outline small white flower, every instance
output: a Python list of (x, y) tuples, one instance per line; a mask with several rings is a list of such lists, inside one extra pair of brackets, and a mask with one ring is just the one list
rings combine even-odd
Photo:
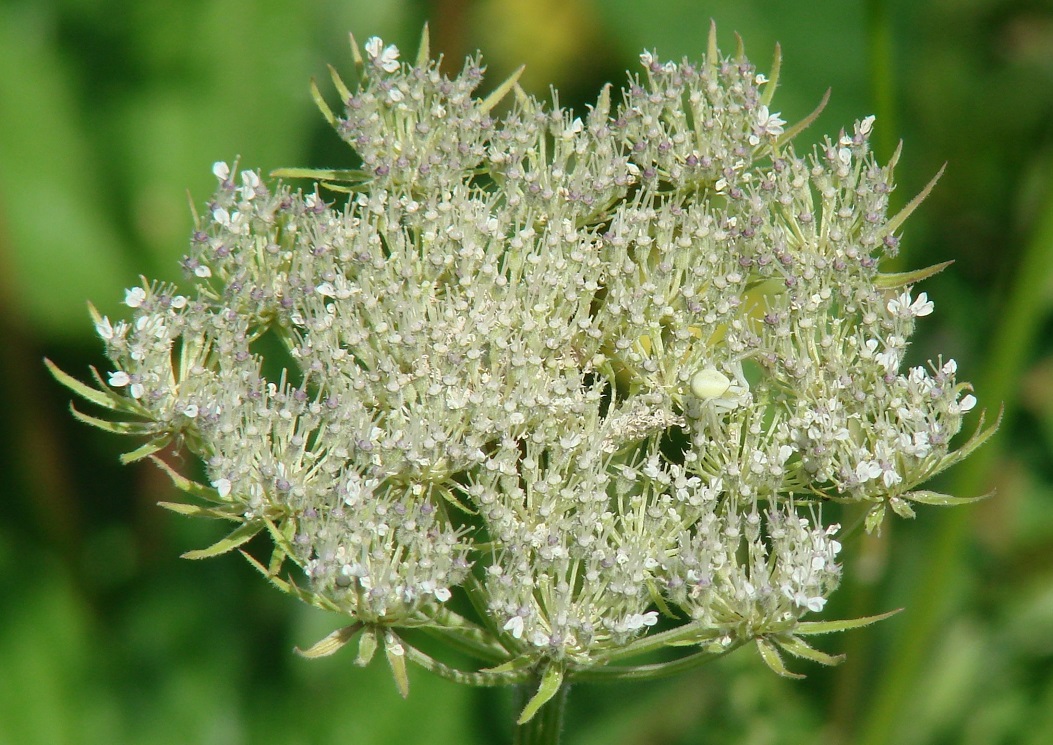
[(866, 136), (872, 131), (872, 127), (875, 120), (875, 115), (869, 115), (858, 123), (858, 130), (860, 134)]
[(643, 614), (635, 614), (631, 615), (626, 619), (625, 623), (627, 630), (634, 631), (642, 628), (656, 625), (658, 621), (658, 615), (656, 611), (650, 611)]
[(195, 404), (188, 404), (183, 410), (183, 414), (187, 417), (192, 419), (197, 417), (199, 413), (199, 407)]
[(365, 45), (365, 51), (374, 64), (386, 72), (393, 73), (399, 69), (398, 59), (400, 55), (398, 48), (394, 45), (389, 45), (385, 47), (380, 37), (375, 36), (368, 39)]
[(577, 117), (565, 128), (562, 134), (563, 138), (568, 140), (573, 139), (574, 136), (582, 131), (584, 127), (583, 123), (580, 117)]
[(197, 277), (202, 278), (208, 278), (212, 276), (211, 269), (206, 265), (199, 265), (194, 269), (194, 273)]
[(756, 116), (757, 120), (756, 131), (760, 134), (772, 136), (777, 136), (783, 134), (786, 121), (781, 119), (780, 112), (770, 113), (769, 109), (766, 105), (762, 105), (757, 108)]
[(139, 308), (146, 299), (146, 291), (141, 287), (134, 287), (126, 290), (124, 304), (131, 308)]
[(231, 493), (232, 487), (232, 482), (226, 478), (220, 478), (211, 482), (211, 484), (217, 491), (218, 495), (222, 498), (226, 498)]
[(809, 611), (816, 612), (821, 612), (827, 601), (824, 597), (815, 596), (807, 598), (807, 599), (804, 605)]
[(226, 162), (218, 161), (212, 165), (212, 173), (221, 181), (225, 181), (229, 179), (230, 173), (230, 167)]
[(447, 588), (443, 587), (439, 587), (434, 590), (433, 594), (436, 599), (440, 602), (445, 602), (449, 600), (452, 596), (451, 591)]
[(882, 467), (875, 461), (862, 461), (856, 465), (855, 474), (856, 478), (861, 484), (878, 477), (882, 474)]
[(766, 76), (762, 73), (756, 73), (754, 80), (755, 85), (760, 86), (765, 84), (769, 82)]
[(888, 371), (891, 372), (895, 371), (899, 366), (901, 359), (902, 350), (893, 344), (893, 339), (890, 339), (890, 344), (887, 349), (874, 355), (874, 359)]
[(892, 467), (890, 466), (882, 470), (882, 479), (886, 488), (890, 488), (896, 484), (902, 482), (902, 476)]
[(503, 631), (509, 631), (514, 638), (517, 639), (521, 639), (524, 631), (524, 622), (523, 618), (517, 615), (509, 619), (503, 627)]
[(640, 60), (644, 67), (650, 69), (655, 60), (655, 58), (652, 52), (646, 50), (640, 54)]
[(110, 386), (119, 388), (127, 386), (131, 381), (130, 375), (123, 371), (110, 372), (108, 380)]
[(109, 341), (113, 339), (114, 334), (114, 330), (108, 318), (104, 316), (99, 321), (95, 323), (95, 327), (98, 334), (104, 340)]
[(253, 199), (256, 195), (256, 191), (260, 184), (260, 180), (258, 174), (254, 171), (242, 171), (241, 176), (243, 185), (240, 191), (242, 199), (248, 201)]
[(977, 403), (977, 399), (971, 394), (967, 394), (956, 404), (960, 413), (965, 413), (973, 409)]
[(888, 301), (887, 308), (890, 313), (906, 317), (921, 317), (926, 316), (932, 313), (934, 308), (934, 303), (927, 298), (927, 293), (923, 292), (913, 301), (909, 292), (903, 293), (898, 297)]
[(212, 213), (213, 220), (221, 226), (227, 227), (231, 224), (231, 219), (228, 210), (222, 207), (215, 208)]
[(144, 395), (145, 391), (143, 384), (139, 383), (132, 383), (129, 388), (129, 392), (132, 398), (136, 399), (140, 399)]

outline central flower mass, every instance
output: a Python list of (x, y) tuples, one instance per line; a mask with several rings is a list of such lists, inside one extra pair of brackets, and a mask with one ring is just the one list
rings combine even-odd
[[(528, 97), (509, 80), (484, 99), (473, 95), (483, 76), (477, 59), (450, 80), (427, 58), (408, 65), (394, 46), (369, 39), (353, 90), (334, 77), (344, 107), (336, 114), (316, 92), (322, 112), (358, 156), (355, 170), (303, 172), (323, 183), (306, 193), (217, 162), (217, 191), (198, 222), (184, 266), (195, 290), (188, 297), (156, 284), (129, 289), (130, 323), (95, 317), (114, 367), (99, 392), (65, 381), (91, 400), (139, 419), (134, 431), (154, 438), (132, 456), (147, 456), (178, 435), (204, 462), (211, 487), (174, 478), (209, 507), (178, 509), (240, 522), (229, 538), (193, 556), (222, 553), (265, 531), (275, 542), (269, 565), (257, 564), (276, 584), (319, 606), (346, 613), (364, 633), (359, 659), (368, 659), (381, 633), (397, 680), (406, 655), (452, 677), (584, 674), (666, 642), (713, 654), (755, 639), (767, 663), (784, 674), (775, 645), (818, 661), (832, 661), (794, 636), (806, 614), (820, 611), (840, 578), (838, 530), (823, 502), (863, 505), (869, 530), (881, 524), (886, 506), (910, 516), (912, 502), (951, 500), (915, 487), (968, 452), (948, 448), (975, 400), (956, 379), (954, 361), (902, 371), (901, 362), (917, 318), (931, 314), (934, 304), (909, 286), (936, 270), (882, 275), (878, 263), (898, 246), (897, 231), (918, 200), (897, 216), (887, 215), (893, 165), (877, 163), (869, 147), (870, 116), (802, 155), (791, 144), (798, 131), (769, 109), (774, 86), (746, 60), (711, 50), (702, 62), (661, 62), (650, 52), (616, 102), (607, 88), (583, 117)], [(471, 673), (447, 669), (395, 636), (395, 629), (425, 625), (451, 637), (489, 669)], [(351, 637), (340, 631), (314, 651), (327, 654)], [(281, 578), (287, 560), (303, 574)]]

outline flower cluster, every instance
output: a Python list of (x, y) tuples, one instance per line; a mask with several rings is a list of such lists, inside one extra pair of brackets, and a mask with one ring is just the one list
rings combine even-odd
[[(148, 438), (128, 459), (150, 456), (177, 440), (203, 460), (208, 485), (171, 475), (196, 501), (169, 508), (238, 523), (229, 537), (191, 557), (222, 554), (266, 532), (275, 546), (269, 562), (251, 561), (276, 584), (315, 605), (344, 612), (354, 623), (307, 653), (328, 654), (360, 632), (362, 661), (382, 637), (398, 680), (406, 657), (453, 679), (480, 684), (518, 682), (539, 675), (586, 679), (629, 670), (610, 663), (666, 645), (694, 648), (699, 659), (754, 641), (771, 667), (785, 674), (776, 648), (823, 662), (833, 661), (799, 639), (838, 583), (840, 544), (829, 501), (865, 513), (869, 531), (891, 510), (912, 516), (911, 502), (948, 504), (956, 500), (916, 487), (978, 446), (988, 429), (955, 451), (950, 445), (975, 401), (950, 360), (903, 370), (903, 359), (917, 319), (933, 312), (933, 303), (912, 286), (941, 267), (900, 275), (880, 273), (880, 259), (897, 251), (899, 227), (921, 197), (896, 216), (888, 213), (893, 164), (878, 163), (870, 148), (871, 116), (801, 154), (790, 143), (798, 132), (770, 108), (775, 85), (743, 58), (721, 56), (713, 42), (702, 63), (661, 61), (649, 51), (617, 102), (606, 88), (584, 117), (529, 97), (510, 80), (483, 99), (474, 95), (483, 71), (476, 58), (451, 80), (423, 53), (414, 64), (374, 37), (356, 54), (358, 81), (353, 91), (334, 75), (343, 108), (336, 114), (315, 91), (322, 112), (358, 156), (358, 169), (286, 172), (322, 182), (308, 192), (217, 162), (217, 191), (199, 218), (184, 262), (189, 290), (147, 283), (126, 292), (130, 321), (95, 320), (113, 367), (94, 389), (55, 371), (74, 390), (119, 415), (119, 423), (78, 415), (104, 428)], [(424, 625), (480, 658), (482, 671), (457, 671), (405, 643), (397, 629)]]

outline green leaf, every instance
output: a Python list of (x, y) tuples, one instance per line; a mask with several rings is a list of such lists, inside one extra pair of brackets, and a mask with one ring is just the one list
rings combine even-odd
[(95, 417), (84, 413), (76, 409), (71, 403), (70, 408), (72, 415), (81, 422), (114, 434), (136, 436), (157, 434), (157, 425), (152, 422), (139, 422), (111, 421)]
[(165, 509), (186, 516), (211, 518), (231, 520), (241, 522), (240, 516), (231, 513), (216, 509), (204, 507), (197, 505), (174, 502), (161, 501), (156, 504)]
[(292, 583), (286, 581), (275, 575), (269, 573), (267, 569), (256, 559), (245, 551), (239, 549), (239, 553), (276, 588), (283, 592), (294, 595), (308, 604), (318, 607), (320, 607), (319, 603), (310, 597), (304, 597), (302, 591)]
[(561, 666), (550, 663), (545, 669), (542, 675), (538, 690), (525, 706), (517, 721), (517, 725), (522, 725), (530, 721), (542, 706), (554, 697), (559, 690), (563, 682), (564, 672)]
[(884, 519), (886, 508), (885, 503), (877, 505), (868, 512), (865, 519), (865, 530), (868, 535), (873, 534), (875, 530), (878, 530)]
[(781, 70), (781, 46), (776, 42), (771, 68), (763, 95), (761, 96), (760, 103), (766, 106), (770, 105), (774, 96), (777, 86)]
[(778, 146), (781, 146), (789, 142), (815, 121), (828, 103), (831, 94), (831, 90), (827, 89), (818, 105), (809, 115), (786, 130), (778, 139)]
[(481, 670), (481, 672), (498, 674), (512, 672), (526, 669), (537, 663), (537, 658), (529, 655), (520, 655), (499, 665)]
[(917, 516), (911, 506), (900, 497), (891, 497), (888, 502), (895, 514), (904, 519), (913, 519)]
[(376, 630), (372, 628), (368, 628), (362, 632), (360, 639), (355, 662), (356, 666), (363, 667), (367, 666), (374, 656), (377, 647)]
[(924, 268), (907, 272), (878, 274), (874, 280), (875, 286), (880, 289), (895, 289), (914, 284), (933, 276), (941, 272), (954, 263), (953, 260), (943, 262)]
[(474, 516), (478, 514), (478, 512), (457, 499), (456, 495), (448, 488), (440, 486), (436, 489), (445, 501), (463, 513)]
[(193, 550), (182, 554), (181, 558), (195, 560), (214, 557), (228, 552), (248, 542), (264, 528), (263, 524), (254, 521), (245, 523), (234, 530), (224, 538), (205, 549)]
[(516, 85), (526, 66), (520, 66), (503, 82), (484, 99), (479, 103), (479, 109), (484, 113), (489, 113)]
[(419, 68), (424, 68), (430, 63), (430, 39), (429, 24), (425, 22), (419, 43), (415, 66)]
[(923, 189), (920, 193), (916, 196), (885, 225), (885, 234), (890, 234), (897, 230), (913, 212), (924, 200), (934, 187), (942, 175), (946, 167), (945, 164)]
[(901, 497), (921, 504), (943, 506), (951, 506), (969, 504), (984, 500), (992, 496), (994, 492), (990, 492), (979, 496), (971, 497), (958, 497), (927, 490), (922, 490), (902, 494)]
[(846, 655), (830, 655), (814, 648), (795, 636), (794, 635), (774, 637), (774, 642), (782, 649), (797, 657), (810, 660), (826, 666), (835, 666), (844, 661)]
[(507, 651), (485, 630), (444, 607), (436, 609), (435, 614), (421, 630), (426, 634), (442, 640), (444, 644), (481, 659), (491, 664), (498, 663), (507, 657)]
[(335, 68), (331, 65), (327, 65), (331, 79), (341, 99), (341, 104), (347, 106), (347, 101), (351, 98), (352, 94), (349, 88), (344, 82)]
[(356, 623), (334, 631), (304, 651), (295, 646), (294, 651), (300, 656), (310, 659), (315, 659), (329, 656), (337, 652), (351, 640), (362, 628), (362, 623)]
[(271, 171), (270, 175), (275, 178), (298, 178), (311, 179), (319, 181), (352, 182), (360, 182), (368, 179), (365, 173), (359, 170), (351, 169), (322, 169), (294, 168), (281, 168)]
[(406, 666), (405, 649), (400, 638), (389, 630), (385, 634), (385, 652), (398, 692), (403, 698), (407, 698), (409, 694), (409, 682)]
[(215, 488), (198, 483), (183, 476), (170, 467), (166, 462), (159, 458), (151, 456), (151, 459), (156, 466), (169, 476), (176, 488), (189, 495), (217, 504), (230, 504), (230, 500), (223, 499)]
[(44, 364), (55, 379), (69, 390), (83, 398), (102, 407), (112, 410), (119, 410), (119, 405), (114, 400), (115, 395), (108, 391), (101, 391), (91, 387), (66, 373), (59, 368), (49, 358), (44, 358)]
[(132, 451), (122, 454), (119, 458), (120, 462), (125, 465), (135, 462), (152, 455), (166, 447), (172, 442), (173, 437), (170, 433), (156, 439), (149, 441)]
[(360, 73), (364, 69), (365, 63), (353, 34), (349, 34), (349, 40), (356, 69)]
[(755, 641), (761, 657), (767, 666), (774, 672), (782, 677), (801, 679), (806, 676), (794, 673), (787, 669), (775, 646), (763, 637), (758, 637)]
[(719, 67), (720, 59), (717, 38), (716, 21), (711, 19), (707, 40), (706, 64), (710, 69), (715, 70)]
[(323, 116), (330, 125), (335, 128), (337, 125), (336, 117), (326, 102), (317, 85), (316, 81), (312, 79), (310, 85), (310, 93), (317, 107)]
[(276, 575), (280, 572), (286, 558), (288, 558), (288, 554), (282, 546), (275, 546), (272, 551), (271, 557), (268, 566), (268, 573), (272, 575)]
[(680, 618), (669, 606), (654, 582), (649, 580), (646, 584), (651, 598), (662, 615), (668, 618), (675, 619)]
[(900, 608), (881, 614), (853, 619), (829, 621), (822, 621), (802, 622), (798, 623), (794, 630), (794, 635), (815, 635), (839, 632), (867, 626), (889, 618), (904, 610)]
[(263, 521), (276, 546), (278, 546), (288, 555), (295, 555), (289, 538), (286, 534), (286, 528), (289, 527), (287, 522), (282, 524), (282, 530), (271, 520), (264, 516)]
[(984, 428), (986, 412), (982, 413), (976, 430), (966, 443), (956, 450), (943, 457), (932, 471), (927, 474), (926, 478), (930, 478), (964, 459), (987, 441), (998, 430), (1004, 414), (1004, 404), (999, 410), (997, 419), (990, 427)]
[(317, 183), (325, 189), (336, 193), (347, 194), (352, 194), (364, 190), (364, 186), (360, 184), (348, 185), (342, 185), (335, 182), (327, 181), (321, 181)]

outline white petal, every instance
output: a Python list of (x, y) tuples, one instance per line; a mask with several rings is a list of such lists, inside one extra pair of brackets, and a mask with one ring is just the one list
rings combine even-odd
[(124, 303), (131, 308), (139, 308), (146, 298), (146, 291), (141, 287), (134, 287), (126, 290)]

